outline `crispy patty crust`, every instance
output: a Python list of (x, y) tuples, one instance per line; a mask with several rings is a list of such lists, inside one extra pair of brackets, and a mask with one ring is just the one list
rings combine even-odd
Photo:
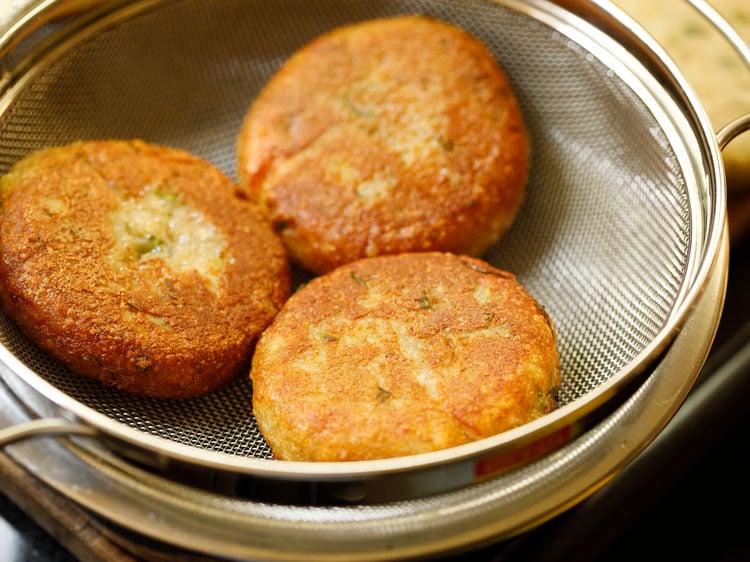
[(479, 259), (440, 252), (419, 252), (360, 259), (316, 278), (294, 293), (261, 337), (252, 361), (253, 406), (256, 419), (276, 458), (297, 461), (345, 461), (387, 458), (433, 451), (481, 439), (524, 424), (553, 410), (561, 379), (555, 329), (548, 315), (512, 274), (496, 269)]
[(20, 161), (0, 181), (0, 300), (5, 311), (31, 340), (66, 364), (74, 372), (137, 395), (177, 398), (205, 394), (246, 369), (256, 339), (287, 299), (290, 291), (290, 272), (283, 245), (251, 202), (237, 198), (235, 184), (208, 162), (186, 152), (139, 141), (113, 140), (83, 142), (37, 151)]
[(524, 197), (530, 157), (528, 140), (519, 105), (507, 77), (485, 45), (465, 31), (444, 22), (420, 16), (403, 16), (355, 23), (325, 33), (293, 54), (272, 78), (251, 105), (239, 133), (237, 143), (239, 184), (267, 215), (289, 250), (292, 261), (319, 274), (358, 258), (399, 252), (436, 250), (480, 256), (508, 230)]

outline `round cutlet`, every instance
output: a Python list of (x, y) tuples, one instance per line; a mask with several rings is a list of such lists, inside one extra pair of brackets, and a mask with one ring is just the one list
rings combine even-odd
[(439, 252), (418, 252), (356, 260), (313, 280), (293, 294), (260, 339), (253, 358), (251, 370), (254, 415), (276, 458), (297, 461), (342, 461), (379, 459), (422, 453), (467, 443), (514, 428), (552, 411), (561, 379), (555, 329), (546, 312), (512, 275), (475, 258)]
[(139, 141), (114, 140), (82, 142), (37, 151), (18, 162), (0, 182), (0, 298), (5, 311), (31, 340), (79, 374), (137, 395), (177, 398), (205, 394), (249, 367), (249, 356), (259, 336), (288, 297), (290, 289), (289, 268), (282, 243), (250, 202), (237, 197), (235, 184), (212, 165), (186, 152)]
[(503, 70), (483, 43), (458, 27), (424, 16), (404, 16), (365, 21), (338, 28), (318, 37), (292, 55), (266, 85), (249, 108), (237, 139), (239, 185), (257, 203), (281, 236), (294, 262), (320, 274), (357, 258), (411, 251), (442, 251), (481, 256), (510, 226), (524, 197), (530, 159), (528, 138), (517, 99)]

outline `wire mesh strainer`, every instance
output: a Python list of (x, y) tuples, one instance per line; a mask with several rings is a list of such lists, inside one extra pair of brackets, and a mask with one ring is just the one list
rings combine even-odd
[[(716, 257), (724, 224), (724, 179), (718, 147), (703, 110), (668, 61), (635, 41), (623, 25), (592, 3), (574, 2), (466, 0), (458, 3), (435, 0), (352, 1), (144, 0), (108, 3), (44, 37), (32, 48), (19, 45), (3, 53), (6, 70), (0, 102), (0, 174), (31, 150), (85, 139), (136, 137), (189, 150), (235, 176), (235, 137), (249, 104), (271, 76), (292, 52), (323, 31), (352, 21), (406, 13), (421, 13), (458, 24), (486, 43), (506, 70), (523, 110), (531, 138), (532, 162), (527, 198), (511, 231), (484, 257), (494, 265), (513, 272), (546, 309), (557, 325), (563, 377), (559, 410), (531, 424), (473, 444), (414, 457), (352, 463), (294, 463), (274, 461), (252, 417), (250, 380), (245, 377), (204, 398), (169, 402), (132, 397), (73, 375), (20, 336), (10, 318), (0, 317), (0, 359), (7, 384), (36, 416), (63, 416), (83, 426), (70, 424), (69, 433), (94, 431), (117, 451), (175, 476), (183, 469), (233, 494), (259, 495), (255, 479), (292, 483), (332, 483), (335, 498), (360, 501), (417, 496), (465, 485), (508, 468), (510, 457), (523, 461), (569, 440), (624, 399), (668, 347), (684, 323)], [(601, 30), (578, 15), (601, 17)], [(352, 482), (368, 485), (350, 494)]]

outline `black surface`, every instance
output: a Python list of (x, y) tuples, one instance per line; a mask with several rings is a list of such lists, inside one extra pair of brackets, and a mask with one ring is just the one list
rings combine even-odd
[(5, 562), (75, 562), (75, 558), (23, 512), (4, 496), (0, 495), (0, 561)]
[[(722, 401), (693, 419), (674, 418), (680, 429), (669, 428), (634, 463), (593, 496), (560, 516), (515, 539), (476, 551), (462, 558), (508, 562), (567, 560), (621, 562), (646, 559), (669, 560), (702, 560), (714, 562), (750, 561), (750, 532), (747, 526), (747, 507), (750, 503), (750, 485), (747, 474), (746, 447), (750, 433), (750, 368), (738, 380), (737, 389), (724, 389)], [(750, 341), (750, 238), (731, 248), (729, 277), (725, 307), (713, 349), (695, 392), (699, 392), (739, 349)], [(0, 495), (0, 562), (70, 562), (76, 559), (5, 497)]]

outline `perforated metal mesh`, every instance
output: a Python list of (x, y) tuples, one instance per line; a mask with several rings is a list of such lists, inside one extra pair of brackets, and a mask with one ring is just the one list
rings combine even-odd
[[(545, 307), (557, 325), (564, 381), (559, 401), (565, 406), (614, 376), (653, 340), (679, 299), (686, 283), (691, 243), (691, 198), (679, 163), (659, 123), (630, 85), (578, 43), (526, 14), (486, 1), (443, 2), (426, 0), (342, 2), (215, 0), (187, 0), (159, 3), (76, 37), (23, 83), (0, 118), (0, 173), (31, 150), (81, 139), (137, 137), (190, 150), (235, 176), (235, 136), (249, 104), (280, 64), (296, 49), (319, 33), (351, 21), (402, 13), (423, 13), (456, 23), (486, 42), (506, 70), (518, 96), (531, 134), (533, 157), (528, 196), (511, 231), (486, 257), (494, 264), (515, 273)], [(35, 371), (76, 400), (134, 428), (184, 445), (246, 457), (271, 457), (251, 414), (251, 383), (245, 378), (207, 397), (183, 401), (140, 400), (76, 377), (35, 349), (3, 317), (1, 342)]]

